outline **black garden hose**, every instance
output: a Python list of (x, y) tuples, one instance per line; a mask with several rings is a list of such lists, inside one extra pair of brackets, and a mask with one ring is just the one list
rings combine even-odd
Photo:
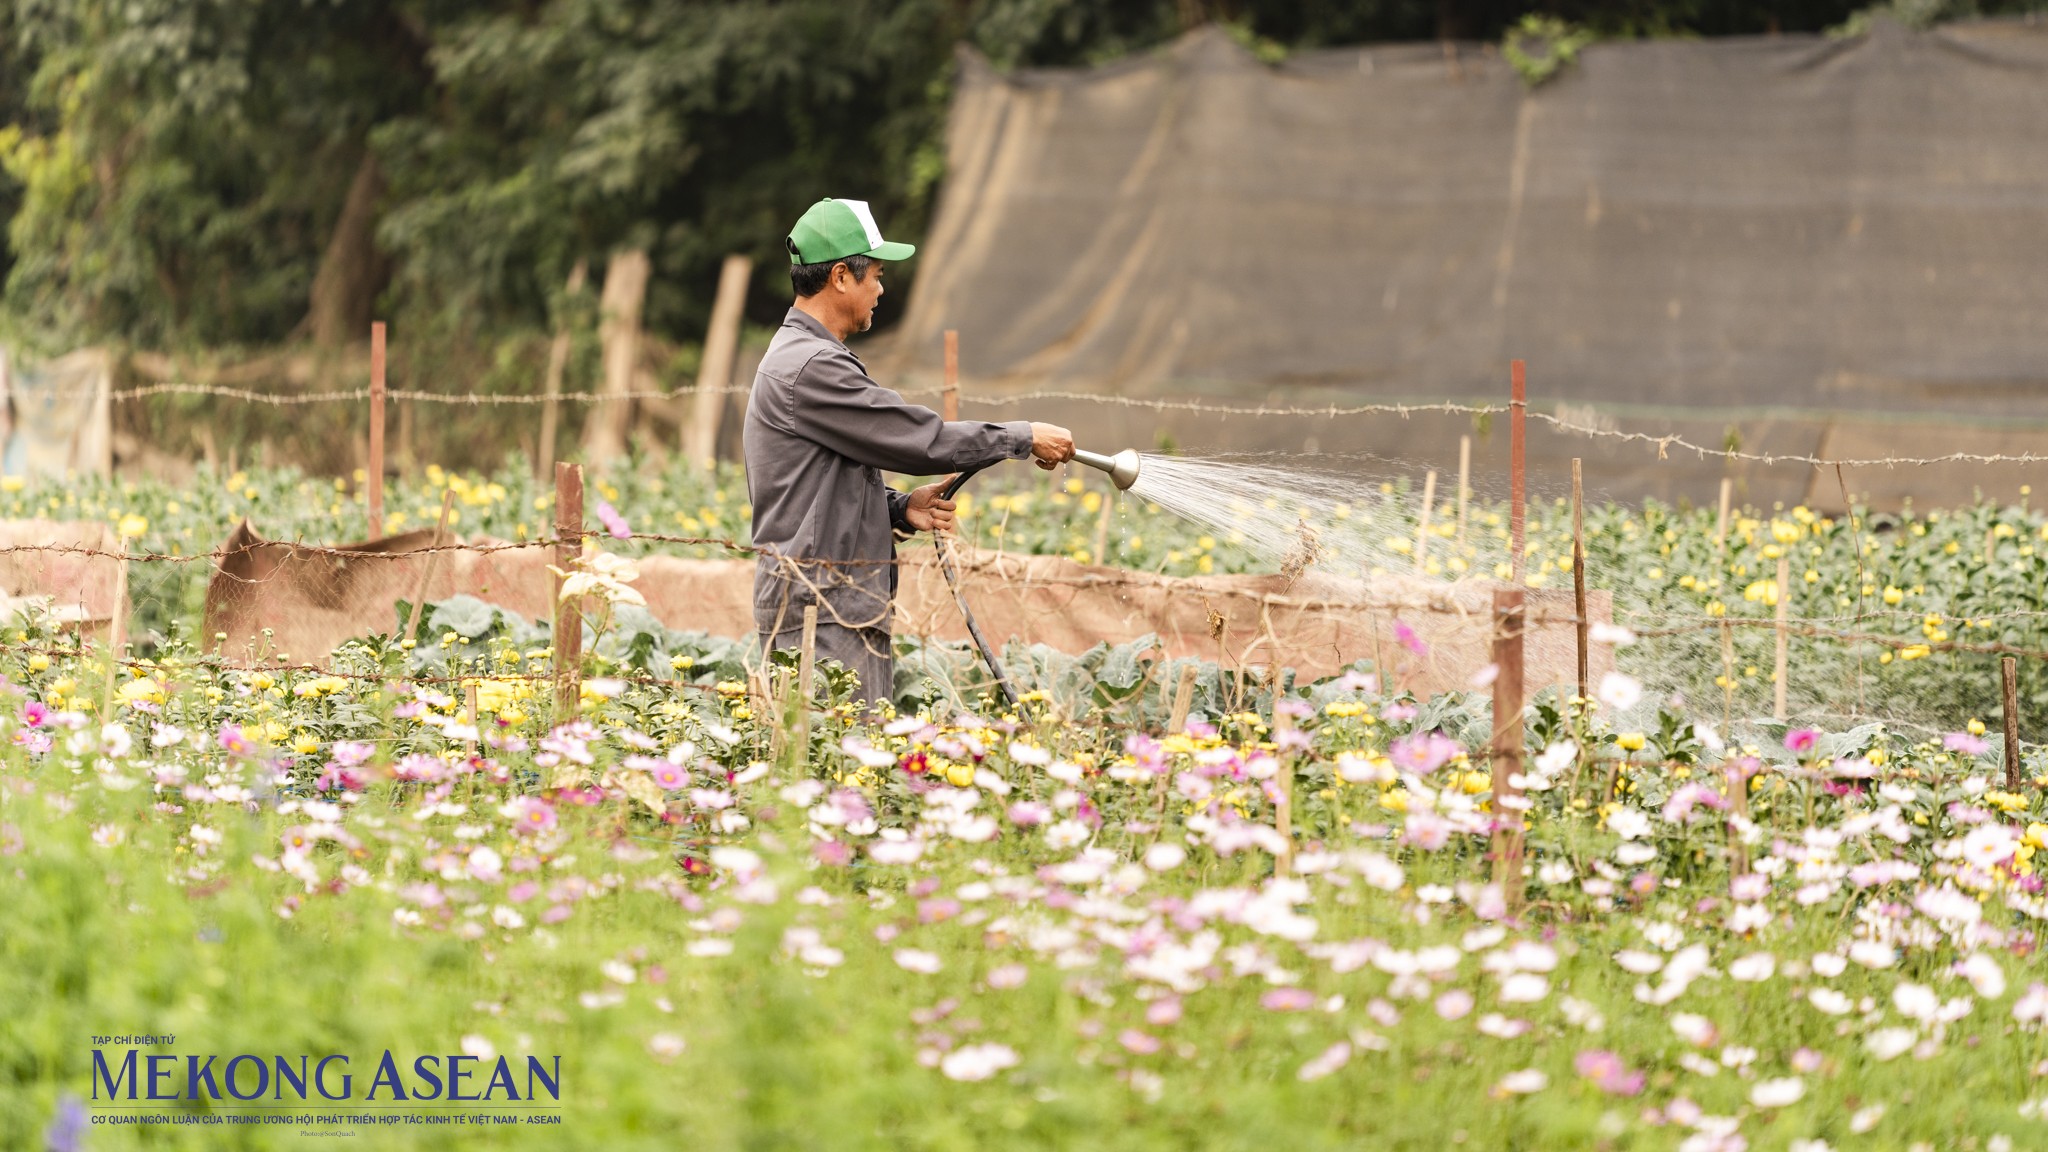
[[(967, 626), (970, 635), (993, 676), (997, 686), (1007, 705), (1013, 708), (1017, 706), (1017, 697), (996, 654), (982, 634), (975, 619), (964, 598), (948, 544), (941, 534), (935, 532), (935, 545), (939, 563)], [(939, 493), (939, 498), (950, 500), (979, 469), (969, 469), (957, 474)]]

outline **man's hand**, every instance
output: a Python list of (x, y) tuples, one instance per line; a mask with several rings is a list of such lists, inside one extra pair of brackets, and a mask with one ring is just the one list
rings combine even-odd
[(904, 519), (914, 530), (921, 531), (951, 532), (955, 524), (955, 501), (940, 497), (940, 491), (954, 478), (949, 476), (946, 480), (925, 485), (913, 490), (904, 513)]
[(1047, 423), (1032, 422), (1033, 441), (1031, 452), (1037, 465), (1042, 469), (1049, 470), (1072, 458), (1075, 448), (1072, 436), (1068, 429)]

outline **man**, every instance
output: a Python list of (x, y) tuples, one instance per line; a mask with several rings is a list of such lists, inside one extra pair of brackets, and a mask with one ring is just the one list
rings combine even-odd
[(743, 438), (758, 564), (753, 605), (765, 649), (798, 647), (805, 607), (818, 606), (817, 656), (837, 659), (858, 675), (864, 700), (889, 700), (893, 689), (891, 601), (896, 588), (895, 532), (951, 531), (956, 504), (939, 497), (940, 482), (904, 494), (884, 486), (881, 471), (926, 475), (972, 469), (1029, 455), (1046, 470), (1070, 458), (1074, 447), (1068, 430), (1044, 423), (951, 421), (878, 385), (843, 341), (869, 328), (883, 291), (884, 262), (909, 258), (915, 247), (884, 240), (865, 201), (825, 199), (808, 209), (787, 238), (795, 302), (763, 358), (751, 391)]

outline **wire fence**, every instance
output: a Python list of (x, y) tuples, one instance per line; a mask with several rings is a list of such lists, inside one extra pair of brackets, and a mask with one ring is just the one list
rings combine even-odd
[[(1058, 401), (1098, 404), (1108, 407), (1226, 417), (1289, 417), (1323, 419), (1379, 415), (1406, 417), (1422, 415), (1491, 416), (1511, 414), (1512, 404), (1448, 402), (1388, 402), (1316, 405), (1218, 403), (1200, 400), (1129, 396), (1069, 390), (1036, 390), (1026, 392), (962, 395), (962, 403), (992, 407), (1010, 407), (1037, 402)], [(1652, 433), (1601, 427), (1570, 416), (1529, 408), (1526, 417), (1568, 435), (1638, 444), (1655, 450), (1657, 459), (1668, 459), (1672, 450), (1693, 454), (1696, 458), (1821, 468), (1917, 467), (1952, 464), (2048, 464), (2048, 454), (1959, 452), (1928, 456), (1826, 457), (1802, 453), (1769, 453), (1703, 446), (1677, 433)], [(704, 392), (719, 395), (744, 395), (752, 390), (742, 385), (707, 389), (686, 386), (668, 390), (578, 391), (553, 394), (451, 392), (393, 389), (383, 393), (391, 401), (474, 407), (679, 400)], [(114, 390), (109, 397), (118, 403), (162, 395), (210, 396), (275, 406), (367, 401), (373, 393), (368, 387), (304, 393), (271, 393), (224, 385), (168, 382)], [(944, 388), (903, 390), (905, 397), (937, 397)]]
[[(911, 548), (887, 565), (785, 558), (730, 536), (636, 532), (621, 537), (641, 547), (711, 548), (723, 559), (639, 558), (630, 578), (597, 585), (618, 597), (578, 602), (599, 633), (637, 628), (646, 642), (598, 653), (630, 680), (706, 691), (737, 661), (747, 675), (761, 662), (752, 648), (726, 650), (720, 672), (681, 677), (660, 666), (691, 647), (686, 635), (741, 638), (790, 626), (809, 604), (827, 626), (961, 646), (968, 602), (990, 635), (1068, 652), (1148, 642), (1142, 675), (1197, 660), (1240, 678), (1277, 682), (1284, 667), (1305, 680), (1363, 666), (1420, 696), (1472, 688), (1474, 671), (1489, 667), (1498, 624), (1485, 582), (1288, 573), (1186, 578), (954, 545), (962, 586), (949, 588), (930, 549)], [(245, 526), (205, 552), (130, 552), (110, 537), (0, 545), (0, 572), (17, 607), (62, 608), (76, 652), (113, 646), (131, 663), (180, 642), (222, 667), (303, 669), (375, 680), (391, 672), (351, 670), (333, 655), (354, 640), (406, 637), (431, 653), (441, 646), (471, 650), (488, 637), (534, 645), (555, 613), (569, 556), (597, 537), (565, 532), (544, 539), (463, 541), (433, 529), (350, 546), (259, 539)], [(1996, 696), (1982, 662), (2010, 656), (2028, 663), (2029, 699), (2048, 695), (2048, 630), (2036, 642), (1932, 636), (1909, 611), (1765, 616), (1644, 614), (1596, 591), (1582, 610), (1566, 590), (1533, 591), (1523, 632), (1530, 685), (1566, 696), (1589, 690), (1620, 662), (1669, 699), (1720, 704), (1724, 721), (1787, 722), (1800, 715), (1887, 719), (1911, 726), (1935, 705), (1977, 705)], [(2048, 456), (2026, 453), (1961, 453), (1916, 457), (1839, 458), (1706, 447), (1677, 434), (1624, 431), (1510, 403), (1246, 404), (1060, 390), (965, 396), (964, 402), (997, 409), (1051, 400), (1238, 419), (1518, 415), (1566, 434), (1715, 459), (1820, 468), (2042, 463)], [(388, 401), (476, 407), (682, 399), (701, 392), (740, 396), (748, 387), (687, 388), (536, 395), (383, 390)], [(365, 402), (370, 387), (284, 394), (216, 384), (165, 382), (112, 391), (117, 403), (176, 394), (276, 406)], [(1627, 657), (1585, 638), (1595, 625), (1628, 623), (1637, 648)], [(1901, 668), (1935, 666), (1958, 688), (1900, 692)], [(405, 661), (405, 677), (423, 684), (460, 681), (418, 654)], [(2048, 610), (2016, 609), (1976, 615), (1971, 622), (2048, 620)], [(459, 597), (490, 606), (492, 614), (418, 609)], [(204, 565), (205, 579), (148, 577), (146, 570)], [(552, 680), (554, 671), (496, 675)]]

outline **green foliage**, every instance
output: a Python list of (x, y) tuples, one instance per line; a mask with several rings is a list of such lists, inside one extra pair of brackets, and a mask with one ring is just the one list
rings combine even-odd
[(1532, 13), (1523, 17), (1519, 24), (1504, 36), (1501, 47), (1503, 57), (1532, 89), (1556, 77), (1559, 72), (1575, 62), (1578, 52), (1596, 39), (1592, 32), (1555, 17)]

